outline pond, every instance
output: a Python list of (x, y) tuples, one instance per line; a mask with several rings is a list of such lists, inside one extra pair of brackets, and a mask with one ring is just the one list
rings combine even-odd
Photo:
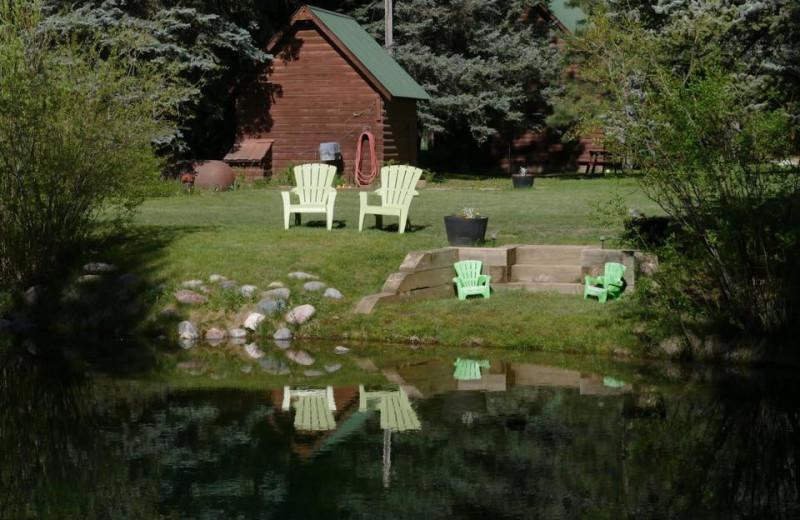
[(4, 352), (0, 430), (0, 518), (391, 519), (754, 518), (798, 518), (800, 415), (797, 373), (510, 354), (471, 350), (459, 352), (371, 348), (336, 356), (329, 345), (303, 347), (319, 372), (298, 364), (274, 347), (257, 360), (215, 354), (205, 358), (176, 356), (174, 373), (142, 379), (79, 374), (22, 352)]

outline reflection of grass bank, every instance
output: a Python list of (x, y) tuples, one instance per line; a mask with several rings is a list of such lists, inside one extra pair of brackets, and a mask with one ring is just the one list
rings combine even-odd
[[(504, 364), (526, 364), (551, 366), (587, 374), (610, 376), (634, 385), (660, 385), (684, 382), (689, 379), (701, 381), (702, 367), (677, 365), (666, 361), (643, 362), (639, 360), (615, 359), (604, 356), (589, 356), (476, 347), (416, 346), (376, 343), (346, 343), (351, 350), (348, 354), (340, 355), (332, 353), (336, 342), (298, 341), (292, 347), (309, 353), (316, 361), (312, 366), (301, 366), (287, 359), (284, 352), (268, 342), (259, 345), (266, 358), (286, 362), (292, 372), (279, 376), (268, 373), (260, 367), (259, 361), (248, 357), (242, 347), (226, 346), (208, 347), (201, 344), (189, 350), (177, 350), (162, 358), (161, 366), (144, 377), (128, 383), (146, 393), (170, 389), (232, 388), (258, 390), (269, 390), (285, 386), (316, 388), (328, 386), (367, 385), (391, 385), (397, 383), (392, 378), (397, 369), (414, 371), (423, 366), (433, 364), (445, 367), (434, 376), (452, 380), (453, 362), (458, 358), (490, 359), (493, 365)], [(341, 369), (328, 374), (323, 367), (327, 364), (341, 364)], [(324, 372), (318, 376), (305, 376), (304, 372), (309, 369)], [(109, 380), (115, 387), (120, 380)]]
[[(163, 251), (162, 261), (147, 274), (167, 281), (171, 287), (191, 278), (206, 279), (212, 272), (264, 289), (272, 281), (281, 280), (293, 290), (291, 305), (313, 303), (320, 313), (299, 334), (322, 338), (345, 338), (378, 341), (407, 341), (411, 336), (448, 345), (479, 345), (553, 351), (608, 353), (619, 347), (635, 349), (637, 340), (631, 332), (634, 322), (618, 318), (620, 303), (601, 305), (566, 296), (497, 293), (488, 301), (448, 301), (424, 302), (387, 307), (369, 316), (355, 316), (350, 312), (362, 296), (378, 292), (387, 276), (396, 270), (409, 251), (446, 246), (443, 217), (468, 205), (489, 216), (489, 232), (497, 233), (498, 245), (517, 243), (581, 244), (598, 242), (600, 236), (612, 237), (622, 230), (602, 227), (591, 219), (591, 203), (620, 194), (628, 205), (650, 213), (653, 208), (642, 196), (631, 179), (538, 179), (533, 190), (512, 190), (507, 179), (484, 181), (452, 181), (421, 192), (411, 207), (412, 232), (400, 236), (396, 232), (371, 229), (357, 232), (358, 194), (354, 191), (339, 192), (334, 218), (345, 226), (330, 232), (316, 225), (295, 226), (284, 232), (280, 198), (275, 190), (249, 190), (200, 196), (153, 199), (146, 202), (135, 223), (155, 229), (192, 226), (192, 234), (177, 234)], [(297, 270), (311, 272), (346, 295), (341, 303), (302, 291), (301, 284), (287, 282), (286, 273)], [(218, 307), (223, 303), (215, 302), (192, 311), (192, 318), (228, 326)], [(159, 305), (166, 305), (171, 294), (168, 289)], [(390, 230), (396, 227), (391, 219), (386, 219)]]

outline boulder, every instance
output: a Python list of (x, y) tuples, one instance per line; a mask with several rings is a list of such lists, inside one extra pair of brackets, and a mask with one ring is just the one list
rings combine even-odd
[(339, 300), (343, 299), (343, 296), (341, 292), (334, 288), (329, 288), (324, 292), (323, 297)]
[(227, 278), (222, 275), (216, 274), (211, 274), (209, 277), (209, 282), (214, 283), (220, 283), (228, 280), (227, 279)]
[(232, 338), (243, 338), (247, 336), (247, 331), (241, 328), (235, 328), (228, 331), (228, 335)]
[(85, 284), (97, 282), (102, 280), (102, 276), (97, 274), (86, 274), (78, 277), (77, 282), (80, 284)]
[(189, 321), (183, 321), (178, 324), (178, 329), (179, 337), (183, 339), (196, 339), (200, 337), (198, 330), (195, 324)]
[(674, 336), (663, 340), (659, 343), (659, 348), (662, 352), (671, 357), (675, 357), (682, 351), (684, 342), (680, 336)]
[(303, 286), (304, 289), (308, 291), (318, 291), (326, 288), (326, 284), (322, 282), (318, 281), (313, 281), (309, 282), (306, 282)]
[(310, 303), (293, 308), (290, 312), (286, 314), (285, 318), (288, 323), (295, 324), (301, 324), (305, 323), (315, 314), (316, 310)]
[(242, 285), (239, 290), (241, 295), (247, 298), (252, 298), (258, 289), (256, 286), (252, 285)]
[(115, 265), (101, 262), (94, 262), (92, 263), (88, 263), (83, 266), (85, 272), (89, 274), (105, 274), (113, 272), (117, 270), (117, 268)]
[(179, 338), (178, 342), (180, 347), (184, 349), (189, 349), (193, 347), (196, 343), (198, 339), (193, 339)]
[(220, 287), (223, 289), (227, 290), (231, 290), (235, 289), (238, 285), (239, 284), (235, 281), (231, 280), (227, 280), (220, 282)]
[(191, 290), (179, 290), (174, 293), (176, 300), (180, 303), (186, 305), (200, 305), (208, 302), (208, 298), (195, 292)]
[(296, 271), (288, 274), (288, 277), (292, 279), (303, 280), (315, 280), (319, 278), (318, 276), (300, 271)]
[(337, 371), (341, 368), (341, 364), (337, 363), (333, 364), (328, 364), (324, 366), (325, 370), (328, 372), (333, 372)]
[(348, 348), (340, 345), (335, 347), (334, 352), (337, 354), (345, 354), (349, 352), (351, 350)]
[(230, 338), (228, 342), (231, 346), (240, 346), (245, 344), (246, 342), (246, 338), (238, 337), (236, 338)]
[(255, 343), (250, 343), (245, 346), (245, 352), (251, 357), (255, 359), (261, 358), (265, 355), (263, 351), (261, 351)]
[(278, 281), (273, 281), (275, 282), (271, 282), (268, 286), (268, 288), (280, 288), (284, 287), (284, 284), (282, 282)]
[(287, 307), (284, 301), (279, 299), (280, 300), (265, 299), (258, 303), (257, 307), (260, 312), (268, 316), (274, 315), (282, 311)]
[(288, 365), (284, 362), (280, 360), (276, 359), (272, 357), (267, 357), (259, 361), (259, 364), (263, 370), (269, 374), (274, 375), (285, 375), (290, 373), (290, 369)]
[(262, 293), (262, 298), (266, 299), (277, 300), (287, 300), (290, 298), (291, 292), (288, 288), (279, 288), (275, 289), (269, 290)]
[(215, 327), (208, 330), (205, 335), (205, 340), (221, 340), (225, 339), (226, 335), (226, 331)]
[(174, 318), (180, 316), (180, 312), (178, 308), (174, 304), (170, 303), (165, 306), (160, 312), (161, 315), (165, 317), (170, 317)]
[(278, 340), (292, 340), (293, 336), (292, 332), (288, 328), (282, 327), (277, 330), (273, 335), (273, 339)]
[(203, 286), (204, 282), (202, 280), (194, 279), (192, 280), (188, 280), (181, 283), (179, 287), (183, 289), (197, 289)]
[(209, 346), (214, 347), (218, 346), (223, 344), (225, 340), (223, 339), (206, 339), (206, 342)]
[(263, 314), (257, 313), (251, 313), (246, 319), (244, 323), (244, 328), (249, 329), (255, 331), (258, 327), (266, 318)]
[(241, 372), (247, 374), (249, 374), (252, 370), (252, 366), (250, 365), (243, 365), (241, 368)]
[(291, 340), (273, 340), (273, 342), (278, 349), (284, 350), (288, 349), (291, 345)]
[(304, 375), (310, 377), (317, 377), (323, 375), (323, 372), (318, 370), (306, 370), (305, 372), (304, 370)]
[(315, 362), (314, 358), (304, 351), (300, 350), (287, 350), (285, 356), (291, 360), (301, 365), (307, 366), (311, 365)]

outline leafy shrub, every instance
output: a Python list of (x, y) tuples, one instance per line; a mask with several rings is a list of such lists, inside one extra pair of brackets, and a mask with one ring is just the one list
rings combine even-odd
[(50, 279), (80, 251), (82, 245), (97, 229), (102, 222), (119, 222), (132, 211), (158, 176), (160, 163), (152, 151), (151, 140), (168, 130), (160, 118), (168, 113), (175, 85), (157, 67), (137, 60), (135, 45), (124, 33), (119, 34), (115, 45), (101, 45), (90, 38), (80, 41), (58, 40), (41, 25), (41, 15), (35, 3), (0, 0), (0, 230), (0, 287), (16, 288)]

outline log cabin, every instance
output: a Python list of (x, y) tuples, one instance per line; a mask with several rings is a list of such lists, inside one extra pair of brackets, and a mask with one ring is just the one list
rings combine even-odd
[(297, 10), (286, 27), (274, 36), (266, 48), (275, 58), (253, 77), (242, 82), (237, 97), (237, 131), (234, 146), (223, 160), (232, 166), (243, 168), (249, 177), (271, 176), (285, 171), (293, 164), (321, 161), (320, 144), (338, 143), (340, 152), (335, 159), (341, 175), (351, 182), (355, 167), (357, 142), (363, 132), (370, 132), (374, 138), (376, 160), (379, 165), (391, 160), (414, 165), (417, 161), (418, 139), (416, 102), (431, 99), (423, 88), (351, 17), (305, 4)]
[[(583, 171), (587, 173), (595, 173), (597, 166), (604, 168), (607, 155), (604, 148), (604, 131), (600, 129), (582, 136), (576, 141), (564, 142), (560, 133), (546, 127), (542, 129), (529, 129), (513, 135), (497, 135), (492, 139), (489, 152), (494, 159), (494, 168), (508, 170), (515, 174), (521, 166), (541, 171)], [(547, 6), (541, 4), (526, 9), (519, 18), (518, 22), (536, 25), (546, 24), (550, 27), (551, 39), (554, 45), (562, 47), (565, 37), (573, 33), (585, 24), (588, 18), (585, 12), (578, 7), (570, 6), (568, 0), (551, 0)], [(578, 72), (574, 68), (564, 72), (573, 78)], [(547, 112), (547, 107), (538, 107), (536, 111)]]

